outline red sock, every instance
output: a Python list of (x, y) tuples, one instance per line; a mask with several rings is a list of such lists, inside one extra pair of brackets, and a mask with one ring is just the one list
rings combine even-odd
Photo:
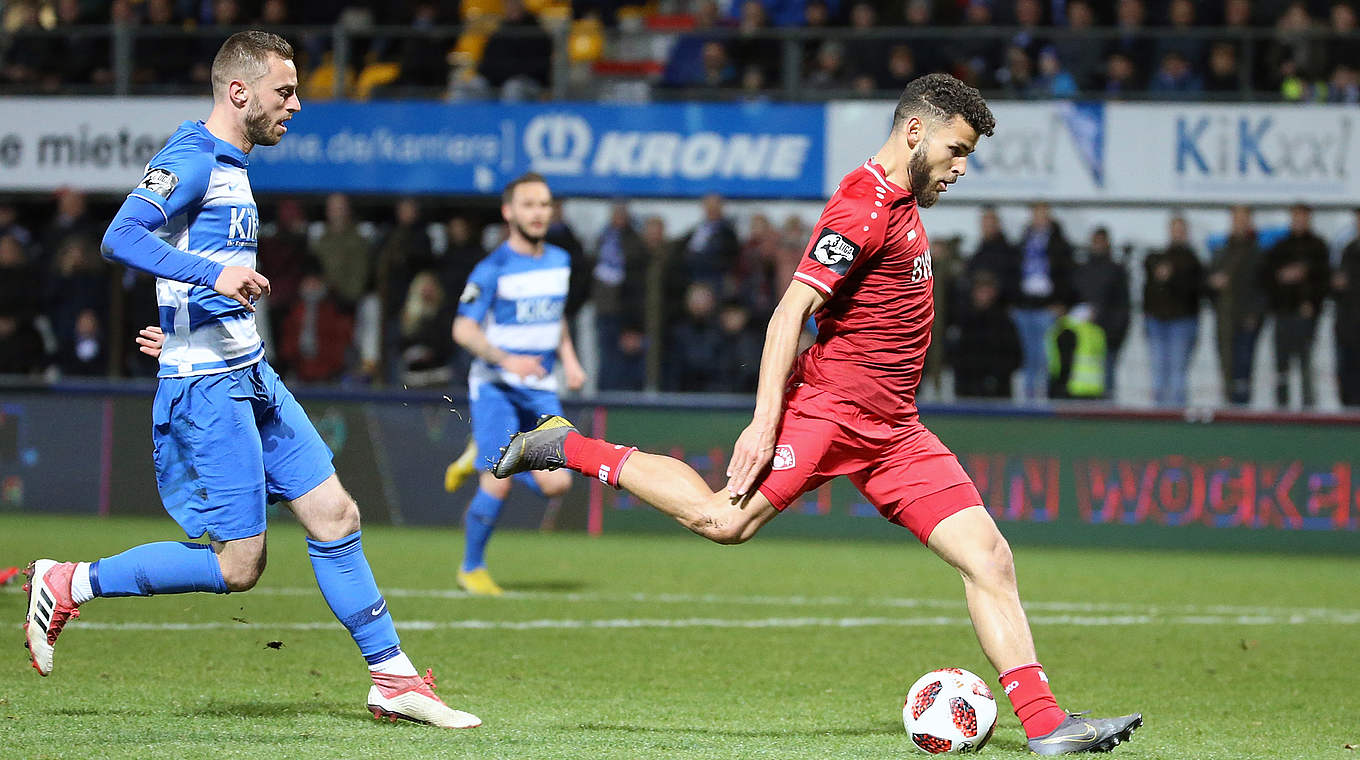
[(564, 442), (564, 450), (567, 461), (567, 467), (590, 477), (596, 477), (605, 484), (617, 489), (620, 469), (636, 447), (626, 447), (601, 440), (585, 437), (574, 431), (568, 433)]
[(1028, 739), (1049, 734), (1066, 718), (1066, 714), (1059, 706), (1049, 687), (1048, 679), (1040, 664), (1036, 662), (1010, 669), (1000, 674), (999, 680), (1005, 693), (1011, 701), (1014, 712), (1023, 724)]

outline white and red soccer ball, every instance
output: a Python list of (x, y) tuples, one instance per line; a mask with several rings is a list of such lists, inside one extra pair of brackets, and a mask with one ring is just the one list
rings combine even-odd
[(929, 754), (978, 752), (990, 738), (996, 722), (998, 708), (990, 689), (979, 676), (959, 668), (943, 668), (923, 675), (910, 687), (903, 708), (903, 720), (907, 732), (916, 748)]

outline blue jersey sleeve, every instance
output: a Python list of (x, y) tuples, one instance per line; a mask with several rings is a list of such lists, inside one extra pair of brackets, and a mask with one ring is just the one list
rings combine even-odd
[(104, 235), (101, 248), (106, 258), (165, 279), (212, 287), (223, 268), (221, 264), (177, 249), (152, 233), (201, 200), (207, 188), (213, 155), (196, 149), (188, 143), (181, 143), (164, 150), (153, 159), (143, 180), (127, 198)]
[(490, 255), (475, 266), (459, 299), (458, 316), (471, 318), (479, 323), (483, 321), (495, 298), (498, 272)]

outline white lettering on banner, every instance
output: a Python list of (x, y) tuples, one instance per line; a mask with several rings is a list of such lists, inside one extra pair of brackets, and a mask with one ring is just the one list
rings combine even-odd
[(971, 159), (972, 167), (981, 175), (1025, 175), (1037, 183), (1054, 174), (1059, 141), (1066, 134), (1060, 117), (1055, 111), (1045, 120), (1022, 122), (1008, 130), (1000, 130), (992, 137), (983, 139)]
[(724, 178), (794, 180), (802, 176), (811, 146), (810, 138), (800, 135), (765, 135), (737, 134), (725, 136), (712, 132), (703, 132), (687, 135), (671, 132), (636, 132), (610, 131), (601, 136), (590, 170), (596, 176), (613, 176), (670, 178), (677, 176), (693, 180), (717, 177)]
[(592, 129), (584, 118), (570, 114), (548, 114), (533, 118), (526, 127), (524, 134), (524, 146), (533, 170), (546, 174), (558, 174), (577, 175), (582, 173), (585, 158), (590, 149), (593, 137)]
[(385, 162), (405, 164), (418, 164), (432, 162), (459, 164), (496, 162), (500, 154), (500, 137), (493, 134), (397, 133), (385, 128), (379, 128), (369, 132), (358, 132), (345, 129), (325, 141), (324, 157), (316, 151), (320, 141), (313, 136), (304, 136), (299, 151), (288, 150), (289, 140), (282, 141), (278, 147), (262, 152), (268, 162), (324, 160), (335, 163), (362, 163)]

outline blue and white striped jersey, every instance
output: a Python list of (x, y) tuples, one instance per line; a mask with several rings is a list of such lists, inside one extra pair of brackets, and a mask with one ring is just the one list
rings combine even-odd
[[(185, 121), (148, 164), (145, 178), (130, 194), (157, 208), (165, 224), (155, 233), (174, 248), (224, 266), (256, 267), (258, 213), (247, 176), (247, 156), (240, 149), (211, 135), (201, 122)], [(265, 354), (252, 312), (207, 286), (157, 277), (157, 295), (161, 327), (165, 334), (158, 377), (177, 377), (218, 373), (254, 364)]]
[(469, 374), (469, 385), (490, 382), (533, 389), (556, 391), (557, 382), (553, 372), (561, 339), (570, 272), (570, 255), (561, 248), (546, 243), (541, 256), (524, 255), (513, 250), (507, 242), (495, 249), (473, 269), (460, 300), (458, 315), (479, 321), (491, 344), (506, 352), (538, 356), (548, 373), (544, 378), (522, 378), (478, 359), (474, 361)]

